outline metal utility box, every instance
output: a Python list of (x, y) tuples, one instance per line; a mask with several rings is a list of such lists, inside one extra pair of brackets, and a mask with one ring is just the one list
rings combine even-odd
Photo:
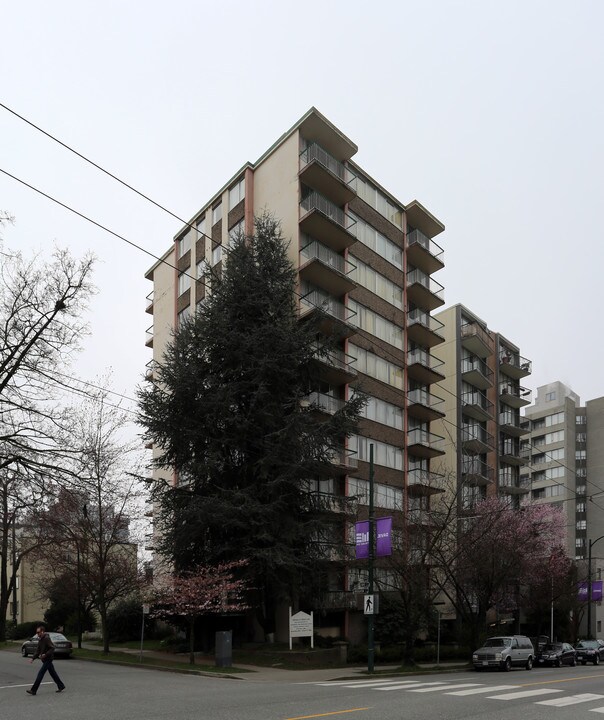
[(232, 666), (232, 631), (220, 631), (215, 633), (215, 665), (218, 667), (228, 667)]

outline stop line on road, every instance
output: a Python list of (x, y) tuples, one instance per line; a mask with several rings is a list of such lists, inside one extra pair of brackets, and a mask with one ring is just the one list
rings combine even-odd
[[(440, 692), (444, 695), (463, 697), (474, 695), (484, 695), (486, 700), (508, 701), (533, 698), (562, 693), (561, 689), (547, 688), (534, 688), (528, 689), (521, 685), (485, 685), (478, 683), (454, 683), (443, 681), (422, 682), (415, 680), (400, 680), (392, 679), (379, 679), (345, 680), (329, 682), (316, 682), (311, 684), (323, 687), (339, 687), (353, 689), (369, 689), (382, 692), (393, 691), (416, 693), (431, 693)], [(552, 707), (566, 707), (579, 704), (604, 700), (604, 695), (591, 693), (558, 696), (554, 698), (536, 700), (534, 704)], [(604, 714), (604, 706), (588, 709), (596, 713)]]

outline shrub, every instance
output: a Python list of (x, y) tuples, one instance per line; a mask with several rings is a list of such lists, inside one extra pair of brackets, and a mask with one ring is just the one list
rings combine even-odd
[(35, 633), (38, 626), (44, 623), (41, 621), (37, 621), (33, 622), (20, 623), (7, 629), (7, 638), (13, 640), (22, 640), (31, 638)]
[[(108, 612), (107, 619), (107, 630), (110, 642), (123, 642), (140, 639), (141, 634), (142, 612), (142, 603), (137, 597), (119, 602)], [(149, 624), (153, 622), (145, 615), (145, 636), (148, 636), (147, 629)]]

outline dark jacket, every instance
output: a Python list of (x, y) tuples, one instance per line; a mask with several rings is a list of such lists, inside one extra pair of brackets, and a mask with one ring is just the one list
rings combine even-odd
[(32, 659), (40, 658), (42, 661), (49, 660), (53, 660), (55, 647), (48, 633), (46, 631), (39, 639), (37, 649)]

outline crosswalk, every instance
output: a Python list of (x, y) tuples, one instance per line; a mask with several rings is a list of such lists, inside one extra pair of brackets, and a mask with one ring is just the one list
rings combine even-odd
[(599, 707), (585, 708), (592, 712), (604, 714), (604, 694), (587, 693), (577, 694), (564, 694), (562, 689), (547, 687), (527, 687), (523, 685), (486, 685), (482, 683), (446, 681), (432, 681), (426, 682), (414, 680), (401, 680), (390, 678), (377, 679), (347, 680), (327, 682), (315, 682), (311, 684), (323, 687), (338, 687), (354, 689), (369, 689), (378, 692), (440, 693), (444, 695), (462, 697), (477, 695), (482, 696), (487, 700), (504, 701), (535, 699), (535, 704), (550, 707), (562, 708), (589, 702), (600, 703)]

